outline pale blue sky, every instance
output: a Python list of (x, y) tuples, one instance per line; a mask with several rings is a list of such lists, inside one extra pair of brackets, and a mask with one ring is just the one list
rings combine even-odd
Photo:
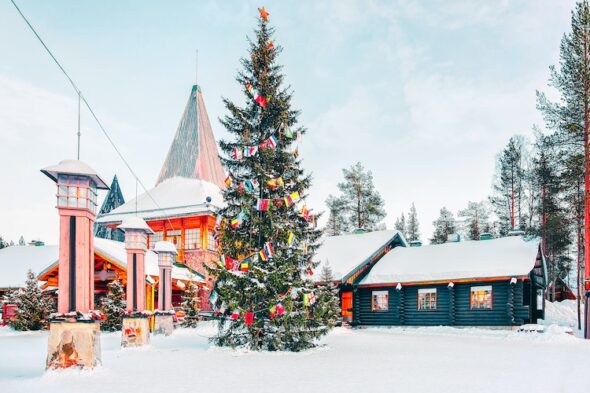
[[(470, 200), (481, 200), (489, 194), (495, 156), (513, 133), (531, 134), (531, 125), (542, 122), (535, 108), (535, 89), (545, 89), (549, 65), (557, 63), (559, 39), (568, 28), (573, 1), (349, 1), (264, 1), (277, 32), (274, 40), (285, 48), (280, 58), (288, 82), (294, 88), (294, 101), (309, 132), (300, 149), (306, 169), (313, 172), (314, 183), (308, 205), (322, 211), (327, 194), (335, 192), (343, 167), (360, 161), (373, 172), (375, 183), (386, 202), (386, 225), (391, 228), (396, 216), (415, 202), (424, 240), (430, 236), (439, 208), (444, 205), (455, 212)], [(244, 102), (234, 78), (241, 58), (247, 51), (246, 35), (251, 35), (261, 2), (241, 1), (100, 1), (22, 1), (17, 2), (78, 84), (146, 185), (154, 184), (195, 78), (195, 48), (199, 49), (199, 80), (217, 139), (227, 135), (216, 119), (224, 114), (221, 96)], [(37, 42), (8, 0), (0, 3), (0, 129), (0, 234), (16, 241), (22, 233), (27, 240), (39, 237), (51, 243), (57, 240), (57, 215), (54, 208), (54, 186), (38, 169), (75, 155), (76, 99), (68, 83)], [(87, 113), (82, 114), (82, 158), (109, 180), (117, 173), (126, 199), (135, 194), (134, 181)]]

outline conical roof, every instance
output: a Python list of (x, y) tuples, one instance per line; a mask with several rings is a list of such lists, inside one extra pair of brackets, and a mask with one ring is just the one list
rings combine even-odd
[(217, 146), (205, 106), (201, 90), (198, 85), (194, 85), (171, 146), (157, 181), (156, 185), (160, 184), (163, 180), (177, 176), (181, 177), (201, 179), (215, 184), (220, 187), (224, 187), (224, 171), (220, 160)]

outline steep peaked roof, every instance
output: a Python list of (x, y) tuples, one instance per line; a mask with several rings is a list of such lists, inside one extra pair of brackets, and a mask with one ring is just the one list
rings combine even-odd
[(201, 90), (198, 85), (194, 85), (167, 156), (158, 178), (156, 185), (169, 178), (177, 176), (204, 180), (224, 188), (224, 171), (220, 160), (217, 146), (205, 106)]
[[(116, 175), (115, 175), (111, 184), (110, 189), (105, 198), (99, 213), (99, 217), (110, 212), (125, 203), (125, 201)], [(124, 235), (122, 231), (118, 229), (111, 229), (110, 227), (101, 225), (95, 222), (94, 232), (96, 237), (120, 241), (124, 241)]]

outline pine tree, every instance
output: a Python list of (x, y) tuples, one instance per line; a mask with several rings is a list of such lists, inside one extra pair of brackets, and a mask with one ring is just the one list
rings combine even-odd
[(338, 187), (343, 194), (340, 199), (343, 201), (348, 222), (352, 228), (364, 229), (370, 231), (377, 230), (381, 220), (387, 215), (384, 209), (384, 202), (379, 193), (374, 186), (372, 172), (365, 170), (362, 164), (359, 162), (348, 169), (343, 169), (344, 182), (339, 183)]
[(107, 331), (119, 331), (122, 327), (122, 321), (126, 308), (126, 301), (123, 286), (119, 280), (114, 280), (107, 285), (108, 291), (106, 296), (101, 301), (101, 310), (106, 318), (101, 324), (101, 329)]
[(26, 242), (23, 236), (21, 235), (19, 239), (18, 244), (20, 246), (25, 246), (26, 244)]
[(268, 24), (266, 14), (262, 8), (255, 39), (250, 42), (249, 56), (241, 61), (243, 67), (236, 79), (243, 89), (247, 102), (245, 107), (240, 107), (226, 98), (224, 102), (229, 114), (221, 121), (233, 139), (221, 141), (220, 145), (224, 154), (223, 162), (230, 172), (231, 185), (224, 190), (225, 208), (219, 212), (222, 219), (217, 229), (220, 246), (224, 253), (222, 264), (208, 269), (217, 277), (215, 287), (221, 301), (221, 309), (233, 318), (220, 318), (218, 333), (212, 341), (221, 346), (244, 347), (256, 350), (279, 350), (300, 351), (314, 346), (315, 339), (328, 332), (330, 323), (325, 314), (316, 314), (317, 310), (323, 309), (325, 300), (315, 296), (315, 290), (310, 274), (316, 265), (312, 260), (321, 232), (312, 225), (314, 218), (305, 205), (306, 191), (310, 187), (311, 179), (301, 168), (295, 144), (305, 132), (304, 127), (297, 127), (298, 111), (291, 108), (292, 92), (283, 86), (284, 77), (276, 60), (282, 49), (270, 40), (274, 31)]
[(418, 223), (417, 212), (413, 202), (409, 212), (408, 218), (407, 229), (407, 235), (406, 239), (410, 242), (415, 241), (420, 241), (419, 221)]
[(189, 328), (193, 328), (197, 326), (199, 314), (199, 307), (198, 286), (190, 281), (186, 290), (183, 294), (182, 299), (181, 308), (185, 315), (182, 321), (181, 326)]
[(484, 202), (475, 202), (469, 201), (466, 209), (459, 211), (458, 216), (463, 218), (462, 225), (463, 231), (467, 239), (474, 240), (479, 240), (480, 235), (483, 233), (491, 232), (492, 230), (489, 220), (489, 210), (487, 204)]
[(14, 329), (22, 331), (29, 330), (40, 330), (47, 327), (47, 320), (49, 316), (55, 309), (54, 300), (41, 291), (36, 278), (33, 272), (30, 269), (27, 274), (27, 279), (24, 288), (19, 289), (12, 292), (9, 297), (9, 303), (13, 304), (17, 306), (14, 319), (9, 322)]
[(403, 235), (406, 240), (407, 238), (407, 229), (405, 217), (404, 213), (402, 212), (400, 216), (396, 220), (395, 224), (394, 225), (394, 229), (398, 231)]
[(5, 241), (1, 235), (0, 238), (0, 249), (5, 248), (9, 246), (8, 242)]
[(338, 288), (334, 282), (333, 273), (328, 261), (322, 268), (320, 282), (316, 287), (317, 307), (316, 305), (315, 315), (325, 321), (328, 328), (331, 328), (340, 322), (341, 318), (340, 311), (340, 304), (338, 294)]
[(449, 235), (456, 233), (457, 229), (456, 226), (456, 222), (452, 212), (445, 207), (441, 207), (439, 216), (434, 222), (433, 220), (434, 232), (432, 238), (430, 240), (431, 244), (442, 244), (447, 242)]
[(512, 136), (506, 147), (497, 159), (496, 172), (493, 186), (494, 194), (490, 197), (490, 201), (495, 213), (499, 220), (498, 227), (500, 236), (506, 236), (510, 230), (517, 229), (526, 230), (526, 216), (523, 210), (523, 201), (526, 197), (524, 188), (526, 183), (525, 181), (526, 171), (524, 167), (524, 162), (526, 153), (525, 148), (525, 142), (523, 136)]
[(340, 235), (348, 231), (348, 223), (345, 216), (345, 202), (340, 198), (334, 197), (333, 195), (329, 195), (326, 201), (327, 206), (329, 211), (329, 217), (325, 228), (324, 233), (329, 236), (335, 236)]

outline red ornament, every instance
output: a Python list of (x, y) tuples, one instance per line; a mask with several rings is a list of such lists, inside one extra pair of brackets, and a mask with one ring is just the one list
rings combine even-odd
[(231, 318), (232, 320), (236, 320), (239, 319), (239, 314), (238, 312), (234, 312), (233, 314), (232, 312)]
[(245, 324), (248, 326), (252, 326), (254, 319), (254, 313), (252, 312), (246, 312), (245, 317)]

